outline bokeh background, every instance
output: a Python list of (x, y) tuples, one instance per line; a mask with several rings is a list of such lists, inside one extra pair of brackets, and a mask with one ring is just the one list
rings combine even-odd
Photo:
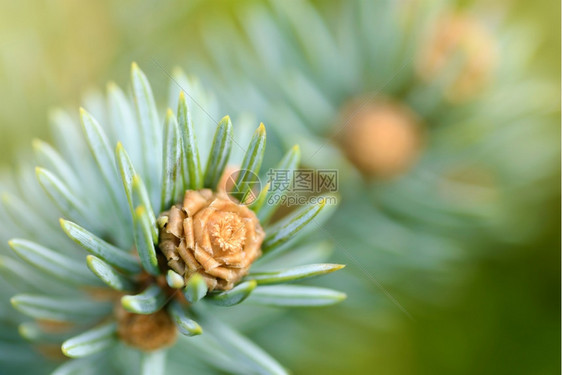
[[(548, 158), (548, 176), (534, 181), (524, 194), (541, 197), (531, 201), (539, 215), (531, 217), (537, 232), (526, 241), (474, 241), (483, 247), (476, 254), (452, 263), (447, 280), (451, 287), (425, 290), (425, 294), (408, 292), (404, 286), (416, 285), (418, 274), (400, 270), (401, 277), (382, 285), (412, 314), (411, 319), (390, 301), (383, 290), (375, 285), (368, 289), (370, 303), (353, 304), (360, 296), (349, 290), (353, 310), (342, 306), (321, 310), (304, 310), (293, 312), (252, 332), (253, 338), (296, 373), (461, 374), (552, 374), (560, 372), (560, 138), (559, 122), (560, 82), (560, 4), (549, 1), (502, 0), (498, 2), (458, 1), (458, 7), (475, 7), (492, 18), (501, 18), (499, 29), (517, 27), (527, 41), (531, 40), (536, 49), (524, 73), (551, 84), (556, 90), (544, 91), (544, 101), (558, 103), (557, 109), (549, 111), (552, 140), (541, 145), (557, 157)], [(0, 2), (0, 161), (3, 168), (11, 168), (31, 149), (30, 142), (35, 137), (48, 139), (49, 114), (53, 107), (63, 107), (75, 111), (94, 88), (103, 88), (110, 79), (125, 86), (131, 61), (137, 61), (150, 78), (157, 97), (166, 98), (169, 78), (166, 72), (178, 65), (189, 73), (201, 74), (210, 91), (222, 87), (213, 80), (213, 67), (205, 65), (210, 51), (205, 48), (205, 25), (213, 30), (216, 17), (229, 17), (240, 7), (251, 7), (260, 1), (119, 1), (76, 2), (68, 0)], [(353, 276), (356, 265), (342, 254), (336, 255), (338, 261), (349, 264), (349, 277), (334, 281), (352, 287), (358, 282)], [(217, 27), (213, 35), (227, 43), (232, 36)], [(313, 1), (317, 9), (329, 8), (333, 1)], [(418, 0), (423, 7), (433, 7), (433, 1)], [(346, 220), (353, 220), (353, 209), (345, 210)], [(513, 162), (518, 163), (518, 151), (513, 150)], [(523, 222), (528, 212), (517, 210)], [(390, 265), (385, 272), (394, 273)]]

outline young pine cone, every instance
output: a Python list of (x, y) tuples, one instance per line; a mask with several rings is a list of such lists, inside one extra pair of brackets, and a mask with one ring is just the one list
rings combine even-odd
[(423, 137), (421, 125), (415, 113), (405, 105), (387, 100), (364, 102), (358, 100), (351, 103), (344, 109), (342, 119), (344, 130), (340, 136), (341, 145), (348, 159), (365, 175), (379, 179), (390, 179), (399, 175), (408, 170), (417, 161), (423, 142)]
[(417, 62), (417, 70), (421, 77), (428, 82), (436, 80), (440, 75), (445, 74), (447, 69), (459, 55), (465, 57), (459, 69), (458, 76), (446, 90), (446, 98), (453, 102), (457, 102), (469, 99), (479, 92), (490, 79), (498, 59), (498, 48), (497, 41), (487, 28), (476, 18), (464, 13), (443, 14), (435, 24), (432, 32), (421, 50)]
[(160, 215), (160, 231), (159, 248), (166, 257), (170, 268), (187, 280), (196, 273), (201, 274), (210, 290), (229, 290), (248, 272), (250, 266), (261, 254), (261, 245), (265, 235), (254, 212), (247, 207), (236, 203), (223, 192), (215, 193), (208, 189), (196, 191), (187, 190), (182, 205), (175, 205)]

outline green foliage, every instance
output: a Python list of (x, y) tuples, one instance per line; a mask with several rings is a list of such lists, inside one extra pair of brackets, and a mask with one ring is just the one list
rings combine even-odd
[(60, 223), (63, 230), (67, 235), (70, 238), (92, 254), (97, 256), (110, 265), (130, 273), (136, 273), (140, 271), (140, 268), (135, 258), (131, 255), (99, 238), (78, 225), (72, 222), (61, 219)]
[[(100, 123), (86, 110), (80, 109), (83, 138), (75, 141), (89, 146), (89, 152), (69, 156), (79, 150), (66, 145), (60, 152), (42, 141), (34, 141), (34, 149), (42, 166), (35, 171), (40, 187), (64, 218), (59, 218), (61, 228), (57, 228), (51, 203), (31, 195), (20, 199), (7, 194), (3, 198), (6, 215), (1, 211), (0, 220), (21, 227), (23, 236), (33, 239), (13, 239), (9, 243), (18, 259), (0, 258), (0, 274), (12, 281), (15, 288), (32, 294), (18, 294), (10, 300), (18, 311), (35, 319), (75, 324), (73, 329), (54, 335), (31, 321), (20, 326), (21, 334), (32, 342), (62, 345), (63, 354), (75, 359), (60, 366), (54, 374), (70, 374), (85, 366), (92, 366), (89, 358), (106, 358), (113, 367), (109, 347), (133, 353), (137, 350), (123, 346), (116, 333), (117, 323), (113, 315), (114, 302), (97, 300), (96, 294), (105, 289), (128, 293), (120, 298), (121, 306), (129, 313), (151, 315), (165, 308), (183, 336), (205, 336), (207, 328), (195, 320), (217, 318), (198, 316), (197, 311), (214, 314), (206, 305), (227, 307), (240, 304), (257, 292), (253, 302), (281, 306), (304, 306), (309, 292), (309, 306), (329, 304), (342, 300), (344, 293), (304, 287), (295, 289), (291, 299), (290, 287), (284, 293), (261, 290), (258, 284), (282, 283), (331, 272), (344, 267), (339, 265), (314, 265), (265, 273), (254, 273), (227, 291), (209, 292), (203, 278), (198, 273), (188, 279), (170, 270), (164, 276), (158, 261), (158, 214), (183, 198), (184, 188), (208, 187), (215, 190), (230, 156), (235, 129), (228, 115), (219, 122), (210, 148), (205, 174), (200, 170), (198, 143), (212, 140), (196, 138), (186, 95), (180, 93), (177, 116), (169, 109), (162, 128), (148, 79), (134, 63), (132, 73), (133, 99), (128, 98), (114, 83), (108, 86), (109, 124)], [(192, 359), (216, 367), (216, 356), (222, 351), (226, 362), (236, 367), (232, 371), (242, 373), (251, 368), (258, 372), (283, 373), (282, 367), (260, 349), (228, 328), (222, 328), (212, 334), (219, 344), (205, 349), (207, 354)], [(324, 206), (323, 202), (297, 212), (276, 226), (263, 225), (268, 239), (263, 246), (265, 252), (270, 252), (285, 244), (313, 220)], [(249, 193), (255, 176), (259, 175), (265, 151), (265, 127), (261, 123), (242, 154), (244, 173), (240, 173), (236, 182), (240, 192)], [(139, 369), (140, 373), (164, 373), (168, 357), (163, 351), (142, 354)], [(270, 217), (280, 205), (265, 203), (268, 186), (251, 208)], [(169, 287), (183, 293), (189, 303), (183, 306), (156, 282), (156, 278), (164, 277)], [(297, 169), (299, 159), (298, 148), (294, 146), (280, 163), (281, 168)], [(58, 129), (73, 132), (65, 117)], [(27, 211), (29, 223), (17, 220), (21, 211)], [(34, 216), (31, 207), (49, 213), (44, 217)], [(36, 222), (41, 232), (26, 230)]]
[(207, 285), (202, 276), (197, 273), (190, 278), (187, 283), (184, 290), (184, 294), (188, 302), (194, 304), (206, 295), (208, 290)]
[(276, 285), (272, 286), (259, 286), (252, 295), (248, 302), (251, 303), (270, 306), (289, 307), (320, 306), (331, 305), (343, 301), (347, 296), (343, 293), (334, 291), (330, 289), (292, 285)]
[(110, 304), (84, 300), (77, 300), (76, 298), (62, 297), (53, 297), (38, 295), (21, 294), (15, 296), (11, 299), (12, 305), (21, 312), (36, 319), (41, 320), (64, 322), (80, 322), (92, 320), (101, 314), (108, 313), (111, 309)]
[(64, 354), (72, 358), (78, 358), (87, 356), (108, 348), (117, 343), (116, 330), (116, 323), (110, 323), (103, 326), (92, 329), (72, 338), (67, 340), (62, 344), (61, 348)]
[(175, 323), (182, 334), (188, 336), (194, 336), (199, 335), (203, 333), (202, 329), (198, 323), (188, 317), (185, 309), (175, 301), (170, 304), (168, 310), (171, 315), (172, 319)]
[(323, 210), (326, 205), (326, 201), (322, 199), (319, 203), (311, 204), (296, 211), (279, 223), (276, 224), (271, 232), (266, 237), (261, 250), (266, 254), (279, 248), (286, 242), (295, 238), (295, 236)]
[(343, 265), (335, 264), (311, 264), (309, 265), (301, 266), (275, 272), (266, 272), (252, 273), (246, 277), (247, 279), (254, 280), (260, 285), (265, 284), (275, 284), (298, 280), (316, 276), (336, 271), (344, 267)]
[(83, 263), (68, 258), (57, 252), (27, 240), (19, 239), (13, 239), (8, 243), (14, 252), (23, 260), (40, 270), (52, 276), (73, 284), (78, 284), (93, 285), (97, 284), (96, 279), (88, 271)]
[(251, 188), (251, 184), (255, 183), (261, 166), (265, 150), (266, 138), (266, 133), (264, 125), (260, 124), (259, 128), (256, 130), (254, 135), (246, 152), (244, 159), (240, 168), (240, 172), (235, 182), (236, 192), (233, 196), (243, 203), (248, 196), (248, 193)]
[(220, 121), (214, 136), (212, 148), (208, 159), (204, 177), (204, 187), (211, 188), (217, 185), (224, 171), (227, 161), (229, 157), (232, 143), (232, 124), (230, 118), (227, 116)]
[(135, 240), (135, 245), (144, 269), (153, 275), (158, 275), (160, 272), (158, 268), (158, 262), (155, 247), (153, 240), (153, 231), (150, 222), (150, 216), (144, 206), (138, 206), (134, 212), (133, 217)]
[(190, 189), (197, 190), (203, 187), (203, 174), (202, 174), (196, 137), (191, 120), (191, 114), (188, 110), (187, 100), (185, 94), (181, 90), (179, 97), (177, 113), (178, 113), (178, 121), (181, 131), (182, 146), (183, 150), (182, 169), (183, 184), (184, 190)]
[(144, 314), (146, 315), (155, 313), (163, 307), (167, 300), (166, 295), (160, 287), (156, 285), (152, 285), (141, 293), (136, 295), (126, 295), (121, 298), (121, 304), (127, 311), (138, 314)]
[(131, 279), (124, 275), (120, 273), (109, 264), (103, 261), (103, 260), (92, 255), (88, 255), (86, 259), (89, 269), (99, 278), (107, 285), (111, 288), (120, 291), (131, 291), (135, 289), (135, 284)]
[(161, 202), (159, 211), (163, 211), (175, 203), (177, 194), (176, 189), (178, 186), (179, 177), (181, 176), (182, 160), (181, 140), (177, 121), (172, 111), (170, 109), (167, 114), (164, 126), (164, 140), (162, 176)]
[(240, 303), (246, 299), (252, 292), (256, 288), (257, 282), (253, 280), (243, 282), (230, 290), (217, 293), (210, 294), (208, 298), (208, 302), (221, 306), (232, 306)]

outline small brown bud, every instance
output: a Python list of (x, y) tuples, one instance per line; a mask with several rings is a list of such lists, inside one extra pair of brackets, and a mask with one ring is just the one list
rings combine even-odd
[(255, 214), (247, 207), (237, 203), (223, 191), (214, 194), (209, 188), (197, 191), (187, 190), (181, 205), (176, 205), (160, 215), (160, 222), (165, 223), (160, 230), (159, 248), (168, 261), (168, 266), (187, 280), (196, 273), (201, 274), (205, 280), (209, 289), (229, 290), (248, 272), (250, 266), (261, 254), (261, 244), (265, 235)]
[(416, 64), (418, 73), (425, 81), (431, 81), (436, 79), (445, 72), (459, 55), (464, 59), (458, 75), (451, 85), (446, 88), (446, 96), (452, 103), (468, 99), (481, 90), (489, 79), (497, 61), (497, 42), (491, 33), (475, 18), (463, 13), (444, 14), (435, 24), (421, 50)]
[(175, 342), (177, 335), (177, 330), (172, 320), (166, 310), (162, 309), (150, 315), (134, 314), (123, 309), (120, 305), (116, 305), (116, 315), (118, 326), (117, 331), (120, 339), (129, 345), (145, 351), (151, 351), (170, 346)]
[(408, 108), (400, 104), (382, 100), (368, 102), (357, 100), (346, 107), (342, 115), (343, 128), (340, 141), (344, 152), (350, 161), (362, 172), (367, 176), (372, 177), (386, 179), (393, 177), (407, 170), (416, 160), (421, 148), (422, 140), (421, 128), (416, 115)]

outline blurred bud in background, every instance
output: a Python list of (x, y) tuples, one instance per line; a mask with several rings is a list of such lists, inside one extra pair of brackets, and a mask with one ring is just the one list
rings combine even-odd
[(497, 64), (499, 47), (492, 33), (478, 18), (466, 13), (445, 13), (437, 19), (434, 26), (430, 28), (427, 37), (423, 42), (419, 55), (416, 60), (416, 67), (419, 75), (427, 82), (438, 80), (443, 74), (447, 74), (449, 69), (454, 69), (457, 77), (446, 90), (446, 95), (449, 100), (456, 102), (471, 98), (484, 88), (492, 77), (493, 71)]
[(334, 132), (343, 133), (339, 137), (339, 143), (347, 157), (359, 170), (367, 176), (379, 179), (388, 179), (404, 173), (416, 162), (422, 147), (423, 139), (423, 130), (417, 116), (408, 108), (398, 103), (393, 103), (387, 100), (368, 100), (348, 104), (343, 108), (340, 122)]

